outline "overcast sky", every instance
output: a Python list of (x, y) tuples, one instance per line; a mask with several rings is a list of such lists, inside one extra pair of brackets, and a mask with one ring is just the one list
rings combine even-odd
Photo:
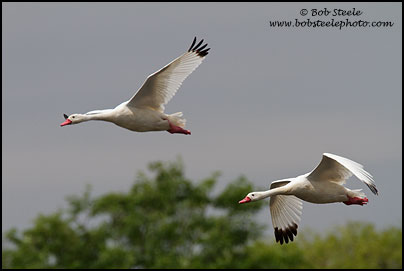
[[(218, 169), (222, 172), (217, 189), (243, 174), (258, 187), (265, 188), (274, 180), (297, 176), (311, 171), (321, 160), (322, 153), (328, 152), (343, 156), (362, 164), (373, 175), (380, 194), (375, 195), (354, 176), (345, 185), (352, 189), (362, 188), (370, 200), (367, 206), (348, 206), (339, 203), (322, 205), (304, 203), (301, 228), (309, 227), (323, 232), (331, 226), (357, 220), (375, 223), (380, 228), (402, 224), (402, 3), (169, 3), (2, 3), (2, 215), (2, 232), (14, 226), (23, 229), (32, 225), (32, 219), (40, 213), (47, 214), (67, 206), (65, 199), (67, 195), (82, 193), (86, 184), (92, 184), (94, 196), (114, 191), (128, 191), (139, 170), (146, 171), (148, 163), (154, 161), (173, 161), (180, 156), (184, 160), (187, 177), (199, 181)], [(90, 122), (61, 128), (62, 114), (83, 113), (91, 110), (112, 108), (131, 97), (149, 75), (186, 51), (195, 36), (205, 39), (211, 49), (206, 59), (186, 80), (166, 108), (166, 113), (183, 112), (192, 136), (162, 132), (136, 133), (105, 122)], [(276, 28), (269, 25), (270, 20), (308, 20), (361, 20), (394, 22), (393, 27), (304, 28)], [(300, 15), (301, 9), (325, 9), (362, 10), (362, 15), (346, 17)], [(260, 218), (272, 230), (269, 211), (260, 212)]]

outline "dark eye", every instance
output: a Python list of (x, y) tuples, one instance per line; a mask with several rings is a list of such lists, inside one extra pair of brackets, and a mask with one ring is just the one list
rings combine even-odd
[(72, 116), (72, 118), (75, 118), (75, 116)]
[(250, 195), (253, 196), (254, 196), (254, 194)]

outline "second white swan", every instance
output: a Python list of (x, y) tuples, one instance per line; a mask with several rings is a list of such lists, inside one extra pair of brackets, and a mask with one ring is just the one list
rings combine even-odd
[(378, 194), (372, 175), (365, 171), (362, 165), (343, 157), (328, 153), (324, 153), (321, 162), (312, 172), (293, 178), (285, 179), (272, 182), (269, 190), (249, 193), (240, 203), (245, 203), (259, 200), (270, 197), (269, 205), (276, 241), (283, 245), (283, 242), (293, 241), (293, 237), (297, 235), (297, 230), (302, 212), (302, 200), (313, 203), (326, 203), (341, 202), (347, 205), (355, 204), (362, 205), (367, 204), (368, 199), (360, 189), (355, 190), (351, 190), (343, 186), (348, 178), (354, 175), (360, 180), (367, 185), (374, 194)]

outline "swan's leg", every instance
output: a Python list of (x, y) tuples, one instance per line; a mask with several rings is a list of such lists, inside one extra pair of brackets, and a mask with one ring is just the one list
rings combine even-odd
[(189, 134), (190, 136), (191, 132), (190, 131), (182, 128), (178, 126), (174, 125), (167, 119), (168, 122), (170, 126), (170, 129), (168, 130), (167, 131), (172, 134), (175, 133)]
[(365, 198), (354, 197), (352, 198), (348, 196), (348, 201), (347, 201), (342, 202), (347, 205), (355, 204), (362, 205), (367, 204), (368, 200), (365, 196)]

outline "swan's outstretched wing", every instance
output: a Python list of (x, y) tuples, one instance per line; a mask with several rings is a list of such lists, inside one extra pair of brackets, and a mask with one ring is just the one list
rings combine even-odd
[(306, 176), (311, 181), (329, 181), (341, 184), (344, 184), (348, 178), (354, 175), (360, 180), (367, 185), (372, 192), (377, 195), (378, 193), (375, 183), (371, 174), (364, 170), (362, 165), (343, 157), (328, 153), (324, 153), (321, 161), (319, 165), (311, 172)]
[(164, 112), (164, 107), (175, 94), (183, 82), (202, 62), (208, 53), (209, 48), (205, 49), (206, 44), (200, 47), (203, 42), (203, 38), (199, 43), (195, 45), (196, 41), (196, 37), (195, 37), (191, 46), (188, 51), (158, 71), (148, 76), (142, 87), (138, 91), (128, 102), (128, 106), (141, 107), (148, 107), (161, 112)]
[[(293, 241), (293, 236), (297, 234), (297, 230), (300, 219), (302, 212), (303, 205), (302, 200), (292, 195), (277, 195), (271, 197), (269, 202), (270, 212), (276, 240), (276, 242), (280, 242), (281, 245), (284, 242)], [(290, 181), (276, 181), (271, 184), (270, 189), (271, 189), (285, 185)]]

